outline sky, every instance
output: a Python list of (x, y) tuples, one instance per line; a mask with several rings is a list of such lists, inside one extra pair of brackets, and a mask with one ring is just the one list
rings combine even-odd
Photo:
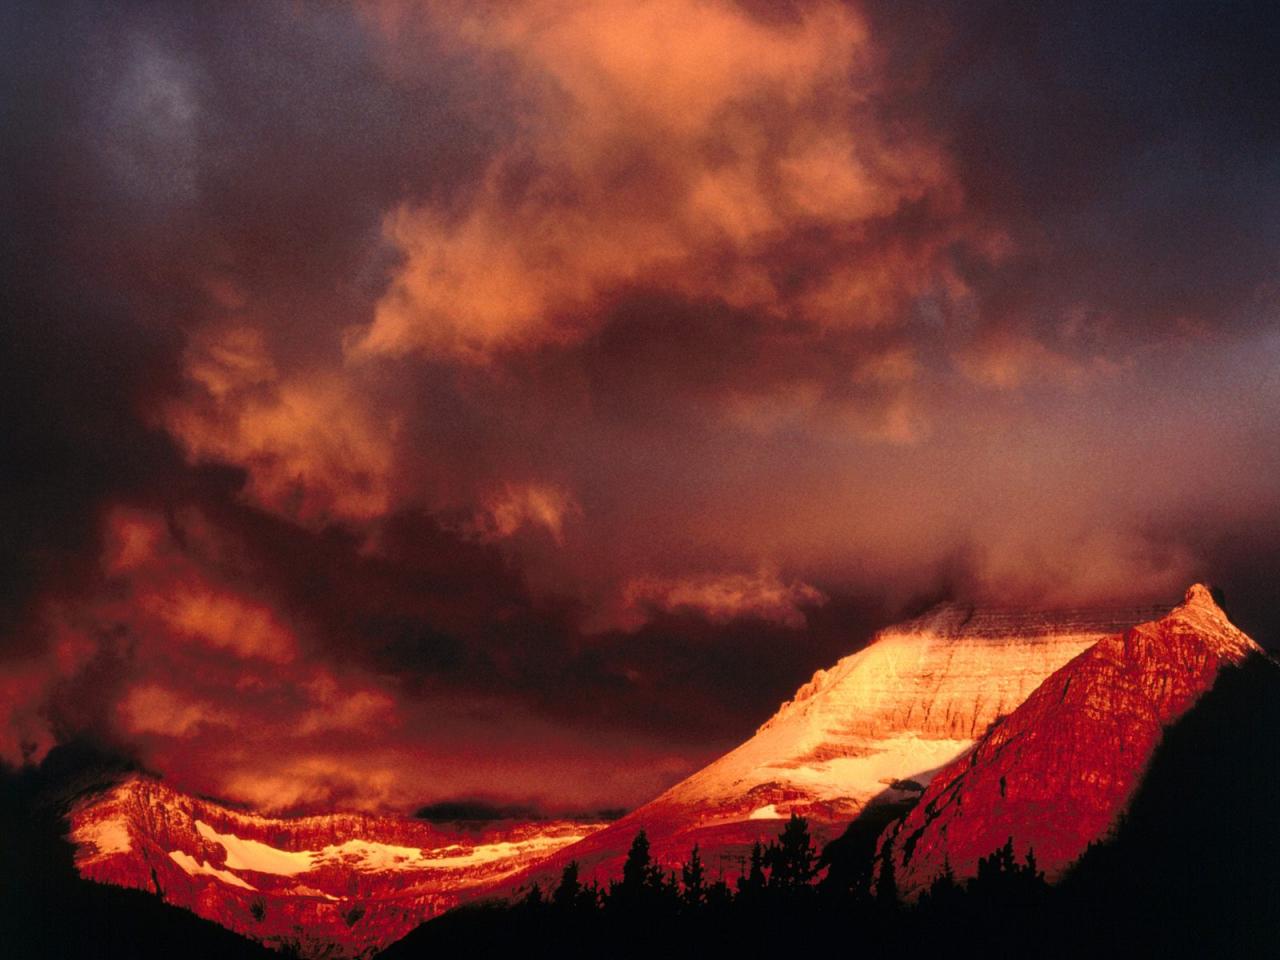
[(345, 3), (15, 2), (0, 9), (0, 276), (0, 758), (35, 762), (56, 743), (90, 736), (188, 789), (270, 812), (485, 802), (563, 813), (635, 806), (746, 737), (812, 672), (859, 648), (876, 628), (942, 601), (1042, 608), (1176, 600), (1193, 579), (1215, 583), (1236, 621), (1264, 645), (1280, 646), (1280, 168), (1280, 17), (1272, 3), (839, 2), (835, 0), (374, 0)]

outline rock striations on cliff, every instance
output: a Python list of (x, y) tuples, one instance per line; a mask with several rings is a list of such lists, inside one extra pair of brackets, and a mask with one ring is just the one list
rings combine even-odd
[(806, 817), (818, 842), (838, 836), (848, 822), (871, 805), (897, 803), (917, 797), (936, 772), (970, 748), (998, 719), (1014, 709), (1052, 672), (1102, 638), (1154, 615), (1150, 608), (1079, 609), (1032, 613), (945, 603), (914, 619), (881, 631), (863, 649), (818, 672), (746, 742), (605, 829), (564, 850), (519, 878), (546, 882), (569, 858), (578, 860), (586, 876), (604, 880), (616, 875), (635, 831), (646, 829), (656, 859), (670, 866), (687, 857), (692, 844), (699, 843), (704, 857), (731, 876), (738, 859), (756, 839), (772, 840), (784, 819), (794, 812)]
[(104, 793), (87, 798), (75, 806), (69, 816), (78, 872), (87, 879), (154, 892), (165, 900), (268, 945), (308, 957), (369, 957), (422, 922), (602, 825), (564, 821), (502, 822), (485, 826), (446, 826), (404, 818), (335, 814), (278, 820), (242, 813), (175, 790), (151, 777), (133, 775)]
[(882, 855), (891, 857), (900, 894), (908, 898), (918, 895), (949, 864), (959, 878), (974, 875), (978, 860), (1011, 839), (1020, 858), (1030, 847), (1051, 881), (1080, 856), (1091, 842), (1105, 837), (1135, 792), (1166, 728), (1183, 716), (1214, 683), (1221, 671), (1263, 651), (1231, 623), (1205, 586), (1197, 584), (1188, 589), (1184, 602), (1164, 616), (1098, 641), (1044, 680), (1021, 705), (982, 737), (973, 749), (937, 773), (912, 811), (882, 834)]

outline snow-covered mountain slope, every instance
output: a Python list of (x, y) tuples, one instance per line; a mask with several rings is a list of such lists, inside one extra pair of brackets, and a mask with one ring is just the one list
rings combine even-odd
[(1029, 613), (946, 604), (918, 618), (880, 632), (867, 647), (818, 672), (746, 742), (609, 827), (564, 850), (519, 879), (541, 879), (570, 859), (578, 859), (586, 875), (605, 879), (615, 874), (634, 832), (644, 827), (658, 859), (672, 865), (685, 857), (695, 841), (706, 857), (737, 856), (757, 838), (771, 839), (792, 811), (807, 817), (818, 840), (831, 838), (869, 804), (916, 798), (938, 770), (971, 747), (997, 719), (1013, 710), (1052, 672), (1100, 639), (1152, 616), (1153, 609), (1100, 609)]
[(132, 776), (107, 792), (77, 804), (70, 817), (78, 870), (87, 879), (153, 891), (166, 900), (269, 945), (288, 948), (307, 956), (344, 957), (369, 956), (417, 925), (603, 825), (571, 822), (507, 822), (471, 829), (397, 818), (342, 814), (292, 819), (271, 819), (240, 813), (174, 790), (151, 778)]
[(978, 859), (1013, 838), (1018, 856), (1033, 846), (1041, 868), (1053, 879), (1082, 854), (1089, 843), (1104, 836), (1132, 797), (1166, 728), (1190, 709), (1212, 686), (1223, 668), (1263, 654), (1260, 648), (1230, 622), (1204, 585), (1190, 587), (1183, 603), (1164, 616), (1101, 640), (1048, 677), (1022, 704), (978, 742), (972, 751), (936, 774), (917, 806), (882, 836), (892, 857), (899, 890), (908, 897), (919, 893), (949, 863), (959, 877), (974, 875)]

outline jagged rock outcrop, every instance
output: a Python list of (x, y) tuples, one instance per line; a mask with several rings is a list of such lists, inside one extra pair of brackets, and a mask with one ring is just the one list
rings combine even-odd
[(946, 603), (913, 620), (881, 631), (867, 647), (814, 674), (748, 741), (607, 828), (562, 851), (519, 878), (522, 882), (546, 881), (569, 859), (579, 860), (585, 876), (604, 881), (616, 875), (634, 833), (644, 827), (658, 861), (673, 865), (686, 857), (695, 841), (712, 867), (734, 877), (739, 858), (756, 839), (771, 840), (792, 811), (807, 817), (819, 843), (834, 837), (868, 805), (917, 798), (936, 771), (964, 752), (1000, 717), (1016, 708), (1046, 676), (1100, 639), (1154, 615), (1151, 608), (1069, 610), (1031, 613)]
[(1167, 727), (1187, 712), (1214, 684), (1221, 670), (1263, 652), (1229, 621), (1206, 587), (1196, 584), (1188, 590), (1184, 601), (1167, 615), (1098, 641), (1047, 678), (1021, 705), (983, 737), (972, 750), (936, 774), (915, 808), (882, 835), (883, 852), (892, 859), (899, 892), (908, 898), (919, 894), (949, 863), (959, 878), (975, 874), (978, 860), (1013, 838), (1019, 856), (1033, 847), (1039, 864), (1053, 880), (1084, 852), (1089, 843), (1105, 836), (1131, 799)]
[(172, 903), (268, 945), (290, 949), (304, 956), (368, 957), (422, 922), (602, 825), (567, 822), (502, 823), (466, 829), (401, 818), (345, 814), (274, 820), (245, 814), (179, 792), (158, 781), (135, 774), (108, 791), (77, 804), (70, 817), (78, 871), (88, 879), (151, 891)]

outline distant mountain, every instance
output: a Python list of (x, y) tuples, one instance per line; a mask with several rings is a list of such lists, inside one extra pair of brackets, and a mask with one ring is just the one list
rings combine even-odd
[(775, 837), (781, 822), (793, 812), (806, 817), (818, 842), (832, 839), (869, 807), (890, 807), (919, 797), (937, 771), (969, 749), (999, 719), (1016, 708), (1047, 676), (1098, 640), (1152, 616), (1156, 608), (1084, 609), (1031, 613), (945, 603), (918, 618), (880, 632), (867, 647), (818, 672), (746, 742), (645, 805), (519, 875), (518, 883), (547, 882), (571, 859), (580, 862), (584, 879), (616, 877), (632, 837), (645, 828), (657, 860), (671, 867), (682, 860), (696, 842), (714, 875), (736, 876), (753, 841)]
[(75, 863), (84, 878), (149, 892), (262, 943), (309, 957), (368, 957), (425, 920), (465, 900), (471, 891), (488, 887), (600, 826), (563, 821), (503, 822), (486, 825), (450, 825), (400, 818), (339, 814), (291, 819), (272, 819), (245, 814), (181, 793), (150, 777), (135, 774), (75, 805), (70, 812), (70, 837), (76, 845)]
[(1258, 646), (1230, 622), (1207, 588), (1194, 584), (1182, 603), (1167, 615), (1098, 641), (1047, 678), (1022, 704), (985, 734), (971, 750), (936, 774), (913, 810), (881, 836), (900, 893), (908, 898), (919, 894), (948, 865), (962, 879), (976, 873), (978, 860), (1011, 839), (1020, 858), (1032, 847), (1037, 861), (1052, 881), (1096, 842), (1107, 838), (1140, 786), (1167, 728), (1178, 721), (1215, 685), (1223, 671), (1250, 661), (1265, 663), (1264, 672), (1277, 673)]
[(119, 765), (77, 745), (55, 748), (42, 766), (13, 770), (0, 767), (0, 954), (20, 960), (191, 960), (270, 960), (280, 955), (183, 909), (166, 904), (150, 893), (96, 883), (80, 878), (75, 870), (72, 845), (65, 839), (67, 807), (75, 798), (120, 775)]

